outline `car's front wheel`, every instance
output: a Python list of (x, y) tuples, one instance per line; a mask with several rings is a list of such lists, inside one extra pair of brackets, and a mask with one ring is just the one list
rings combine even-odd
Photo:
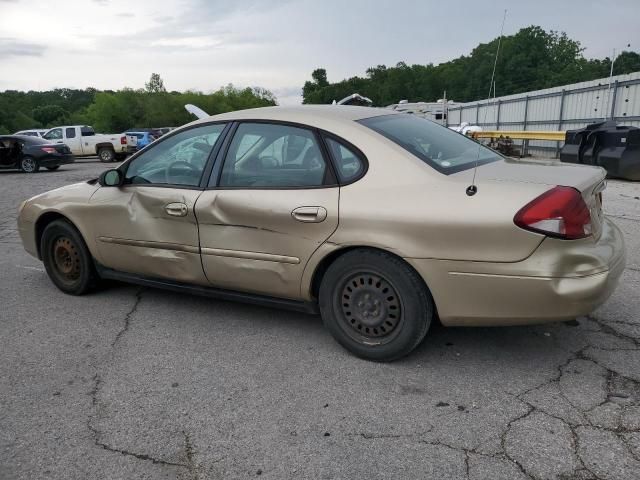
[(357, 356), (378, 361), (391, 361), (407, 355), (424, 339), (434, 314), (434, 305), (430, 293), (417, 273), (401, 259), (377, 250), (359, 249), (345, 253), (330, 265), (322, 280), (319, 295), (319, 303), (324, 324), (339, 343)]
[(23, 172), (28, 173), (36, 173), (40, 168), (38, 163), (36, 159), (32, 156), (24, 155), (20, 161), (20, 168)]
[(63, 292), (74, 295), (82, 295), (94, 287), (98, 278), (93, 263), (91, 255), (81, 235), (71, 224), (64, 220), (55, 220), (45, 227), (41, 240), (41, 255), (46, 270), (53, 283)]

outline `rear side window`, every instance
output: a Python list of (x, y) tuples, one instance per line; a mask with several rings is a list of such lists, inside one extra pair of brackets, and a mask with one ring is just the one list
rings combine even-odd
[(372, 129), (397, 144), (441, 173), (450, 174), (471, 168), (476, 164), (480, 165), (503, 159), (500, 155), (476, 142), (462, 135), (432, 121), (412, 115), (400, 114), (391, 114), (363, 119), (358, 122)]
[(351, 148), (336, 140), (330, 137), (325, 138), (325, 139), (334, 161), (339, 179), (341, 183), (347, 183), (357, 178), (363, 174), (365, 168), (365, 164), (360, 154), (356, 152)]
[(220, 187), (268, 188), (297, 188), (322, 186), (325, 182), (327, 166), (316, 138), (311, 130), (286, 125), (259, 123), (242, 123), (238, 127), (227, 153), (220, 178)]
[(95, 132), (92, 127), (84, 126), (82, 127), (81, 128), (81, 136), (85, 137), (86, 136), (95, 136)]
[(75, 138), (76, 134), (75, 128), (71, 127), (72, 128), (66, 128), (65, 130), (65, 134), (66, 138)]

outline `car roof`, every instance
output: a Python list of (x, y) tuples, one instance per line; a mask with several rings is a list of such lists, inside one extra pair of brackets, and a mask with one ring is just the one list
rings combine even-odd
[(41, 140), (45, 140), (40, 137), (36, 136), (24, 135), (15, 134), (11, 135), (0, 135), (0, 139), (29, 140), (27, 141)]
[(302, 105), (300, 106), (284, 107), (280, 106), (241, 110), (212, 116), (200, 119), (190, 124), (206, 123), (215, 120), (247, 120), (245, 119), (288, 121), (311, 125), (330, 122), (352, 122), (358, 120), (377, 116), (399, 114), (389, 109), (367, 107), (330, 105)]

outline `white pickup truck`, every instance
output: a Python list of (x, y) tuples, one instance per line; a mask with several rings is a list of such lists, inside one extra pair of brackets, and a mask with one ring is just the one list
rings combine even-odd
[(66, 144), (70, 149), (73, 155), (78, 157), (87, 156), (93, 156), (97, 155), (102, 162), (110, 162), (124, 159), (127, 155), (136, 151), (137, 139), (135, 135), (117, 134), (96, 134), (92, 127), (88, 126), (77, 125), (75, 126), (65, 126), (55, 127), (47, 131), (43, 136), (44, 139), (49, 140), (53, 142)]

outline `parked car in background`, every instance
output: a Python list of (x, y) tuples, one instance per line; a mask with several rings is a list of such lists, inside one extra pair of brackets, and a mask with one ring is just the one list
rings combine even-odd
[(61, 165), (74, 162), (74, 157), (71, 153), (70, 149), (64, 144), (52, 144), (51, 142), (39, 137), (22, 135), (0, 136), (0, 168), (8, 168), (19, 169), (27, 173), (35, 173), (42, 167), (52, 170), (57, 170)]
[(201, 119), (164, 136), (115, 169), (107, 170), (98, 178), (39, 195), (23, 202), (17, 222), (25, 250), (41, 259), (53, 283), (64, 292), (77, 295), (89, 291), (99, 278), (122, 280), (150, 286), (321, 313), (325, 325), (338, 342), (357, 355), (374, 360), (393, 360), (409, 353), (421, 342), (436, 317), (446, 326), (520, 325), (571, 319), (591, 313), (611, 295), (625, 267), (625, 248), (622, 233), (601, 209), (606, 172), (600, 167), (512, 161), (468, 138), (424, 118), (383, 109), (351, 106), (305, 106), (244, 110)]
[(139, 150), (145, 147), (157, 138), (150, 132), (144, 131), (128, 131), (124, 133), (129, 136), (135, 136), (137, 139), (137, 149)]
[(161, 127), (159, 128), (153, 129), (159, 132), (160, 136), (164, 135), (175, 129), (177, 127)]
[(97, 155), (102, 162), (110, 162), (118, 160), (123, 160), (127, 155), (136, 151), (137, 139), (134, 135), (118, 134), (96, 134), (93, 128), (89, 126), (76, 125), (74, 126), (65, 126), (55, 127), (47, 131), (43, 136), (43, 138), (55, 143), (64, 143), (70, 148), (73, 155), (80, 157)]
[(47, 131), (47, 129), (33, 129), (31, 130), (23, 130), (15, 133), (12, 135), (20, 135), (31, 136), (42, 137)]

